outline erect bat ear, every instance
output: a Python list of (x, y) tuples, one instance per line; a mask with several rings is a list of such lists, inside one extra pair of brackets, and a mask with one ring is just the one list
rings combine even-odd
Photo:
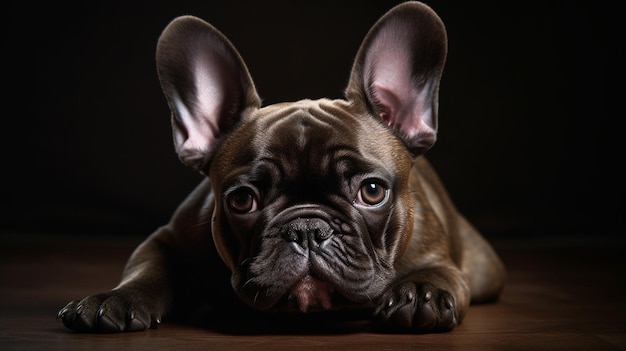
[(209, 24), (198, 18), (191, 16), (182, 16), (175, 19), (165, 28), (158, 41), (156, 56), (158, 75), (172, 114), (172, 124), (175, 147), (180, 159), (186, 164), (202, 172), (209, 162), (215, 149), (225, 135), (236, 125), (245, 109), (260, 107), (260, 100), (245, 64), (234, 47), (223, 34)]
[(346, 92), (347, 98), (352, 102), (363, 103), (368, 110), (393, 129), (414, 155), (422, 154), (435, 143), (437, 130), (438, 90), (447, 52), (447, 37), (443, 23), (433, 10), (420, 2), (406, 2), (395, 7), (388, 12), (374, 25), (365, 38), (356, 57)]

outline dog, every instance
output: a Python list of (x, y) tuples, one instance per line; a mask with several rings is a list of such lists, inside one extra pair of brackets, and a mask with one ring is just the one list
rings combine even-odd
[(435, 143), (437, 131), (438, 91), (447, 52), (447, 35), (443, 22), (431, 8), (421, 2), (406, 2), (393, 7), (377, 21), (365, 37), (355, 59), (343, 99), (306, 100), (263, 106), (244, 61), (229, 40), (211, 25), (193, 15), (175, 18), (164, 30), (157, 43), (156, 58), (159, 79), (171, 113), (174, 144), (181, 162), (207, 176), (175, 212), (170, 222), (157, 230), (137, 247), (127, 263), (120, 284), (112, 290), (70, 302), (56, 314), (66, 327), (79, 332), (137, 331), (156, 327), (164, 316), (184, 307), (191, 297), (201, 296), (210, 305), (232, 313), (245, 313), (245, 309), (268, 315), (321, 314), (325, 311), (366, 311), (375, 325), (392, 332), (419, 333), (449, 331), (462, 322), (470, 304), (497, 300), (506, 280), (505, 268), (494, 249), (456, 209), (440, 180), (423, 155)]

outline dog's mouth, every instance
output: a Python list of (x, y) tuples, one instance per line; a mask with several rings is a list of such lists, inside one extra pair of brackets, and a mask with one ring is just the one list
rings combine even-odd
[(343, 281), (336, 281), (332, 278), (327, 278), (311, 272), (307, 272), (287, 285), (278, 285), (260, 286), (255, 284), (253, 279), (248, 280), (248, 285), (236, 290), (240, 298), (256, 310), (271, 312), (289, 312), (310, 313), (332, 311), (343, 309), (357, 309), (370, 308), (372, 300), (368, 294), (363, 292), (367, 287), (354, 288), (354, 285), (346, 284), (342, 285)]
[(322, 310), (329, 310), (333, 308), (332, 298), (334, 294), (335, 290), (331, 284), (325, 281), (310, 275), (306, 275), (293, 286), (287, 295), (288, 304), (293, 306), (303, 313)]
[(386, 272), (378, 268), (383, 267), (374, 255), (367, 254), (371, 251), (363, 239), (368, 231), (364, 223), (349, 219), (331, 208), (309, 205), (304, 205), (283, 210), (264, 226), (259, 236), (257, 245), (244, 251), (253, 253), (233, 272), (232, 282), (236, 292), (242, 300), (256, 310), (272, 312), (319, 312), (350, 308), (363, 308), (370, 304), (373, 298), (379, 295), (388, 280)]
[[(252, 287), (253, 282), (245, 288), (237, 290), (239, 297), (253, 308), (260, 311), (275, 312), (287, 312), (310, 313), (332, 311), (348, 308), (364, 308), (369, 300), (361, 296), (345, 294), (341, 287), (331, 280), (327, 280), (319, 276), (310, 273), (306, 273), (301, 278), (297, 278), (294, 283), (279, 290), (275, 287)], [(274, 293), (267, 294), (268, 290)]]

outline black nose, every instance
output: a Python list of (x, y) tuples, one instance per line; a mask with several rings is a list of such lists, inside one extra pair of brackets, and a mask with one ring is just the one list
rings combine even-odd
[(293, 220), (285, 225), (282, 233), (285, 240), (289, 242), (293, 242), (299, 244), (302, 248), (307, 248), (307, 244), (311, 248), (318, 248), (324, 244), (333, 234), (333, 230), (327, 222), (319, 218), (298, 218)]

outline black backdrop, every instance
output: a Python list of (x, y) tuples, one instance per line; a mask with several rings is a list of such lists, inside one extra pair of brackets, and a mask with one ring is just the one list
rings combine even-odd
[[(242, 53), (265, 103), (322, 97), (341, 97), (358, 44), (374, 21), (397, 2), (391, 1), (178, 1), (104, 2), (77, 4), (58, 2), (27, 2), (3, 6), (2, 77), (3, 112), (0, 231), (88, 232), (99, 232), (146, 235), (157, 226), (165, 223), (177, 205), (201, 178), (181, 164), (174, 153), (169, 123), (169, 112), (158, 83), (154, 61), (155, 44), (161, 31), (173, 17), (187, 13), (202, 17), (224, 32)], [(446, 22), (449, 38), (449, 54), (440, 92), (440, 127), (438, 144), (428, 153), (461, 210), (487, 235), (600, 235), (619, 235), (623, 217), (623, 107), (624, 23), (621, 1), (432, 1), (428, 2)]]

